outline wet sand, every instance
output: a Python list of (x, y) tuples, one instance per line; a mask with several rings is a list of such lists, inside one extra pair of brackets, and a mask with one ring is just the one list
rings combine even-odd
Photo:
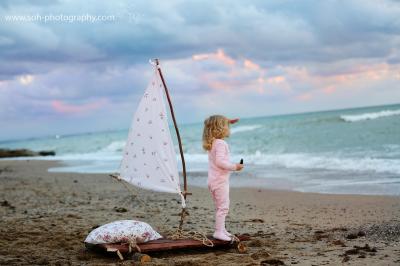
[[(400, 197), (382, 196), (336, 195), (284, 191), (248, 188), (233, 188), (231, 192), (231, 208), (227, 223), (228, 230), (237, 234), (249, 233), (252, 239), (247, 242), (248, 252), (240, 255), (235, 249), (204, 251), (165, 252), (152, 255), (152, 262), (147, 265), (272, 265), (280, 261), (287, 265), (359, 265), (400, 265)], [(133, 265), (131, 260), (119, 261), (117, 256), (107, 256), (90, 252), (85, 249), (83, 241), (92, 228), (115, 220), (126, 219), (135, 219), (147, 222), (162, 233), (177, 226), (179, 221), (180, 204), (176, 195), (135, 190), (141, 202), (122, 185), (105, 174), (48, 173), (47, 169), (60, 163), (54, 161), (12, 160), (0, 162), (0, 265)], [(212, 233), (213, 223), (213, 205), (207, 190), (202, 188), (190, 188), (193, 195), (189, 197), (188, 206), (190, 214), (185, 223), (184, 229)], [(156, 212), (155, 207), (161, 208), (161, 212)]]

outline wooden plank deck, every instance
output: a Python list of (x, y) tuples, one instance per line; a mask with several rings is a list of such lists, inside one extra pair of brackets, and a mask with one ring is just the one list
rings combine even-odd
[[(201, 241), (190, 239), (181, 239), (177, 240), (163, 239), (155, 240), (144, 243), (138, 245), (142, 253), (148, 253), (162, 251), (170, 250), (189, 249), (200, 249), (198, 248), (208, 249), (206, 248), (212, 249), (218, 247), (227, 247), (233, 245), (231, 242), (214, 239), (213, 237), (208, 237), (214, 245), (213, 247), (209, 247), (204, 245)], [(118, 249), (120, 253), (129, 253), (129, 244), (125, 243), (118, 243), (114, 244), (97, 244), (99, 245), (86, 244), (86, 248), (94, 249), (99, 251), (103, 251), (116, 252)], [(245, 241), (251, 238), (247, 235), (240, 235), (236, 237), (241, 241)]]

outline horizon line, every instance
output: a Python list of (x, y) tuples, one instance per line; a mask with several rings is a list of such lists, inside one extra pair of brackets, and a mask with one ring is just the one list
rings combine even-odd
[[(343, 111), (357, 109), (388, 106), (400, 105), (400, 101), (396, 103), (392, 103), (373, 105), (364, 106), (350, 107), (335, 109), (324, 109), (309, 111), (300, 112), (286, 113), (276, 114), (272, 115), (250, 116), (246, 116), (239, 119), (248, 119), (252, 119), (283, 116), (294, 115), (298, 115), (314, 113), (320, 113), (336, 111)], [(51, 137), (57, 136), (68, 137), (83, 135), (101, 133), (114, 132), (126, 130), (130, 130), (128, 126), (127, 128), (113, 129), (94, 131), (82, 132), (70, 133), (62, 135), (63, 134), (55, 134), (23, 138), (9, 139), (0, 140), (0, 144), (4, 144), (4, 143), (24, 141), (32, 140), (45, 139)], [(204, 121), (198, 121), (196, 122), (183, 122), (179, 125), (192, 125), (201, 123)]]

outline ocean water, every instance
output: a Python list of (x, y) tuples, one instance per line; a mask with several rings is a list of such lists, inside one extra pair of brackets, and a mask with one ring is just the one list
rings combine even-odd
[[(231, 136), (226, 139), (230, 146), (232, 161), (239, 162), (243, 157), (245, 165), (245, 171), (232, 175), (231, 186), (260, 187), (322, 193), (367, 194), (400, 195), (400, 104), (391, 105), (298, 114), (250, 118), (246, 118), (231, 127)], [(66, 166), (50, 169), (49, 171), (68, 172), (107, 173), (116, 172), (122, 157), (122, 152), (129, 129), (119, 131), (63, 136), (54, 136), (46, 138), (0, 142), (0, 147), (13, 148), (26, 148), (34, 150), (56, 150), (57, 157), (38, 157), (34, 160), (47, 159), (62, 160)], [(202, 149), (201, 139), (203, 123), (179, 125), (189, 177), (189, 185), (206, 186), (207, 155)], [(178, 162), (180, 162), (178, 145), (173, 136), (176, 146)], [(171, 133), (175, 132), (171, 127)]]

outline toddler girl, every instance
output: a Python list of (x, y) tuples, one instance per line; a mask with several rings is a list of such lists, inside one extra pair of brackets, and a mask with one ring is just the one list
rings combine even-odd
[(213, 237), (221, 240), (230, 241), (232, 236), (225, 228), (225, 218), (229, 210), (229, 181), (230, 171), (239, 171), (243, 168), (243, 164), (235, 164), (230, 162), (229, 157), (229, 149), (228, 145), (224, 140), (225, 137), (229, 137), (230, 133), (229, 125), (237, 122), (239, 119), (230, 120), (223, 116), (219, 115), (215, 115), (208, 118), (204, 121), (203, 142), (203, 147), (208, 153), (209, 168), (208, 169), (208, 187), (211, 193), (214, 203), (216, 212), (215, 219), (215, 230)]

